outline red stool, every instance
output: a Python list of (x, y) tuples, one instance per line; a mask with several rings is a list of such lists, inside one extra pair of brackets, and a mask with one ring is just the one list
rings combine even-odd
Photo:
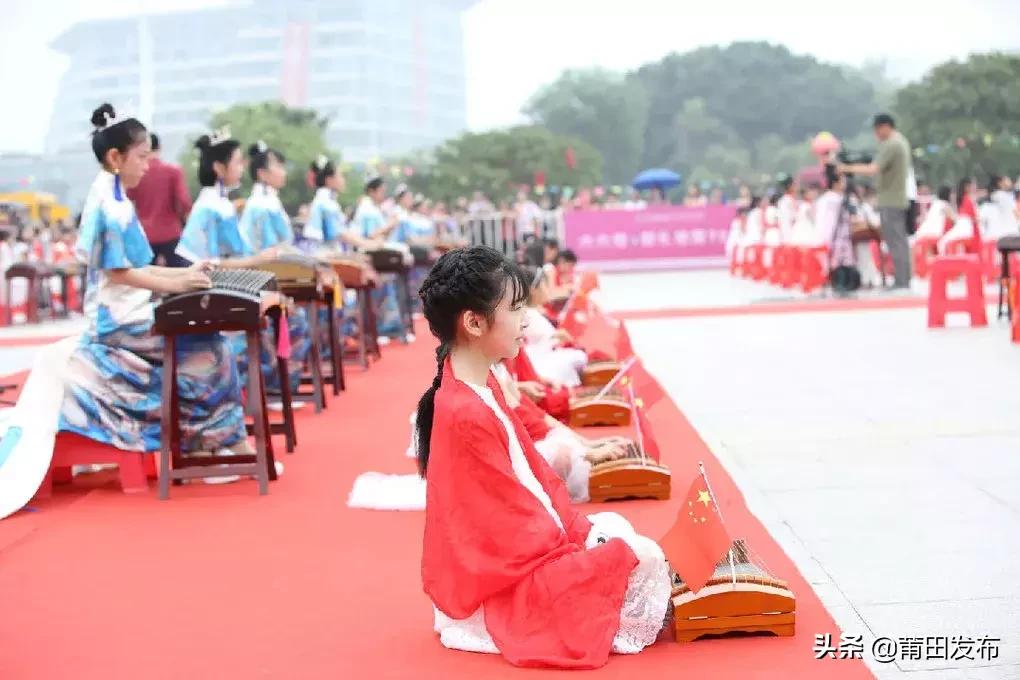
[(768, 273), (768, 281), (774, 285), (781, 285), (788, 260), (787, 253), (788, 247), (784, 245), (777, 245), (772, 248), (771, 253), (771, 263)]
[(766, 271), (764, 261), (765, 246), (762, 244), (753, 244), (745, 248), (745, 260), (743, 269), (744, 275), (749, 277), (754, 280), (759, 281), (765, 277)]
[[(981, 327), (987, 325), (982, 277), (981, 258), (971, 255), (962, 255), (950, 256), (936, 256), (930, 271), (931, 278), (928, 301), (928, 328), (945, 327), (945, 317), (947, 312), (967, 312), (970, 316), (972, 327)], [(966, 280), (966, 295), (962, 298), (947, 298), (947, 287), (949, 280), (962, 275)]]
[(982, 241), (982, 260), (984, 268), (984, 275), (986, 283), (995, 283), (999, 280), (1001, 268), (1000, 254), (997, 247), (998, 241)]
[[(1011, 301), (1013, 309), (1017, 309), (1020, 302), (1020, 271), (1015, 270), (1009, 283), (1009, 300)], [(1020, 344), (1020, 313), (1012, 314), (1010, 321), (1011, 325), (1011, 342)]]
[(803, 250), (795, 246), (785, 246), (785, 264), (781, 277), (780, 284), (783, 288), (788, 289), (793, 288), (800, 280), (803, 264)]
[(72, 465), (118, 464), (121, 487), (125, 493), (140, 493), (148, 491), (147, 478), (156, 478), (156, 454), (121, 450), (74, 433), (66, 432), (58, 432), (55, 439), (53, 457), (48, 472), (35, 496), (38, 500), (48, 498), (52, 495), (52, 484), (57, 483), (69, 483), (72, 479)]
[(730, 255), (729, 270), (731, 276), (735, 276), (741, 274), (741, 263), (739, 259), (742, 249), (739, 245), (733, 247)]
[(938, 239), (932, 238), (919, 238), (913, 245), (912, 251), (913, 259), (913, 271), (916, 276), (923, 279), (928, 276), (932, 260), (937, 250)]
[(801, 272), (800, 283), (803, 293), (810, 293), (824, 286), (827, 280), (827, 267), (828, 249), (825, 245), (801, 249)]

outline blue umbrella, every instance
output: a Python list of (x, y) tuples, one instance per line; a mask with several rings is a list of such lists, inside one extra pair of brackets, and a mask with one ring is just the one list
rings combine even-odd
[(657, 168), (643, 171), (638, 174), (632, 182), (632, 186), (636, 189), (643, 190), (654, 188), (665, 190), (679, 185), (681, 180), (680, 175), (668, 169)]

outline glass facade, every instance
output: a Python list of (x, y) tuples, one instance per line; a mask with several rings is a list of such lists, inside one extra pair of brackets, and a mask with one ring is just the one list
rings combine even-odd
[(95, 168), (88, 142), (90, 112), (106, 100), (150, 121), (163, 140), (165, 157), (173, 158), (206, 126), (212, 112), (236, 103), (279, 100), (312, 109), (329, 118), (328, 143), (349, 161), (365, 161), (433, 146), (465, 129), (465, 87), (460, 13), (474, 2), (465, 0), (255, 0), (245, 6), (87, 23), (74, 26), (56, 40), (54, 47), (70, 56), (70, 65), (62, 80), (47, 140), (47, 154), (58, 154), (69, 167), (89, 168), (83, 182), (86, 186)]

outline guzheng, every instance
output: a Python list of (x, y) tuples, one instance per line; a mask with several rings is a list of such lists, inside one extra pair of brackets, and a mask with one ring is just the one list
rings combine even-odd
[(602, 387), (581, 387), (574, 390), (569, 402), (569, 427), (602, 426), (629, 426), (631, 419), (631, 412), (630, 403), (622, 392), (614, 388), (610, 390), (600, 398), (596, 398), (601, 391)]
[(408, 270), (408, 260), (414, 261), (408, 252), (404, 250), (395, 248), (383, 248), (378, 250), (366, 251), (372, 266), (377, 272), (384, 273), (400, 273)]
[(317, 258), (301, 253), (289, 252), (280, 255), (272, 261), (259, 265), (258, 269), (275, 275), (280, 292), (300, 302), (322, 299), (322, 290), (321, 283), (324, 272), (332, 269)]
[(589, 494), (591, 502), (601, 502), (613, 500), (648, 498), (660, 500), (668, 500), (670, 496), (670, 486), (671, 476), (669, 468), (648, 457), (643, 456), (639, 447), (633, 443), (627, 445), (628, 453), (626, 457), (593, 465), (589, 479)]
[(154, 330), (163, 335), (173, 335), (228, 330), (259, 329), (262, 315), (260, 292), (277, 290), (276, 280), (272, 273), (258, 270), (234, 269), (221, 269), (210, 272), (212, 288), (174, 295), (166, 298), (154, 310)]
[(752, 560), (748, 547), (741, 538), (733, 542), (730, 552), (719, 561), (712, 577), (702, 589), (693, 594), (678, 576), (674, 583), (672, 594), (676, 640), (680, 642), (692, 641), (702, 636), (736, 632), (754, 633), (769, 632), (781, 636), (794, 636), (796, 601), (786, 582), (773, 576)]
[(620, 362), (614, 361), (597, 361), (590, 362), (581, 370), (580, 374), (582, 385), (593, 387), (603, 386), (610, 382), (621, 368)]
[(330, 266), (344, 286), (354, 289), (369, 287), (377, 278), (376, 273), (362, 256), (346, 254), (335, 252), (321, 252), (316, 254), (320, 260)]

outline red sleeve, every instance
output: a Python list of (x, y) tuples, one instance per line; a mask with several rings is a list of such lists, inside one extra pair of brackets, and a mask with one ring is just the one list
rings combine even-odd
[(545, 412), (527, 397), (523, 397), (519, 406), (514, 411), (527, 431), (530, 438), (534, 441), (544, 439), (547, 435), (550, 429), (549, 425), (545, 422)]
[[(424, 589), (438, 608), (453, 618), (466, 618), (484, 604), (486, 627), (503, 656), (514, 665), (592, 668), (605, 664), (617, 628), (630, 572), (638, 560), (623, 540), (615, 539), (587, 551), (565, 537), (536, 497), (524, 488), (510, 467), (508, 441), (495, 415), (461, 408), (452, 413), (438, 399), (427, 480), (427, 497), (422, 569)], [(552, 474), (528, 441), (524, 442), (531, 465), (543, 486), (550, 490), (548, 475)], [(560, 517), (563, 498), (553, 487), (552, 501)], [(576, 532), (580, 524), (572, 519), (564, 522), (568, 534)]]
[(190, 212), (192, 207), (192, 201), (181, 169), (174, 166), (173, 171), (174, 192), (175, 208), (178, 216), (182, 222), (186, 219)]

